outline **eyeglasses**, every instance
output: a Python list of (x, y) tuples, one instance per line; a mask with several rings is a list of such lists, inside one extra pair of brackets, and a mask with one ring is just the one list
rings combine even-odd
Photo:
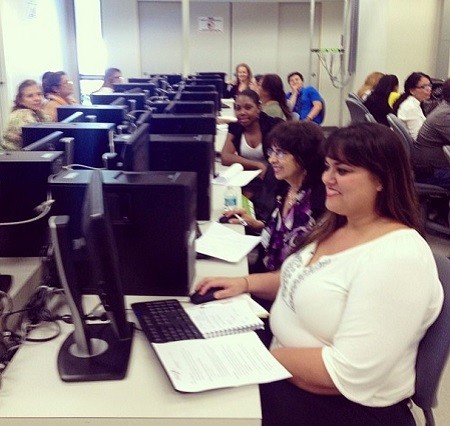
[(61, 82), (60, 85), (61, 86), (65, 86), (74, 84), (72, 83), (74, 82), (69, 80), (65, 82)]
[(432, 88), (432, 84), (424, 84), (420, 86), (416, 86), (416, 88), (421, 89), (427, 89), (431, 90)]
[(270, 158), (273, 154), (274, 155), (280, 160), (284, 158), (285, 156), (289, 154), (287, 151), (282, 150), (278, 150), (271, 148), (270, 147), (267, 151), (268, 158), (269, 156)]

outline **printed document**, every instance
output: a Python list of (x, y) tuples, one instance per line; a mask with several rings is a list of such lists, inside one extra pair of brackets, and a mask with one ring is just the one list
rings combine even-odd
[(217, 177), (212, 180), (213, 184), (229, 186), (233, 186), (242, 187), (246, 185), (261, 173), (261, 170), (244, 170), (243, 166), (238, 163), (234, 163), (224, 171), (220, 173)]

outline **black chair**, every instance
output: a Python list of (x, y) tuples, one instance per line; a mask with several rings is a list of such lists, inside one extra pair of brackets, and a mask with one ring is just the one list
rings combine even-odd
[(348, 98), (350, 98), (358, 101), (362, 103), (363, 102), (361, 98), (355, 93), (353, 92), (349, 92), (348, 94)]
[(345, 102), (349, 111), (352, 124), (359, 123), (367, 122), (366, 114), (371, 114), (370, 112), (361, 101), (353, 98), (346, 98)]
[[(419, 197), (423, 222), (426, 230), (430, 231), (434, 231), (450, 237), (450, 227), (433, 221), (429, 216), (429, 205), (432, 204), (434, 200), (443, 200), (448, 205), (450, 198), (450, 192), (439, 186), (419, 182), (415, 182), (415, 186)], [(414, 140), (403, 123), (398, 117), (391, 113), (386, 116), (391, 129), (400, 137), (400, 139), (403, 143), (409, 158), (411, 158), (411, 150), (414, 143)], [(450, 208), (448, 214), (448, 223), (450, 223)]]
[(373, 123), (377, 123), (377, 122), (374, 116), (370, 113), (366, 113), (365, 116), (367, 122)]
[(411, 399), (423, 412), (427, 426), (434, 426), (435, 424), (432, 409), (437, 406), (437, 393), (439, 386), (440, 380), (448, 359), (450, 344), (450, 334), (449, 330), (450, 318), (450, 260), (444, 256), (435, 253), (434, 255), (440, 280), (442, 284), (444, 292), (444, 300), (442, 309), (438, 317), (431, 327), (426, 332), (419, 345), (416, 363), (416, 371), (415, 392)]

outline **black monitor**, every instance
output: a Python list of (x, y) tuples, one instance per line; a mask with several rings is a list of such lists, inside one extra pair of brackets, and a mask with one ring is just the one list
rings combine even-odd
[(116, 152), (117, 152), (118, 160), (117, 168), (122, 170), (129, 171), (141, 172), (149, 170), (149, 161), (148, 157), (149, 153), (148, 145), (149, 141), (149, 123), (142, 123), (132, 134), (127, 134), (117, 135), (114, 140)]
[(191, 135), (180, 134), (176, 135), (151, 134), (149, 139), (148, 150), (149, 170), (164, 170), (168, 171), (172, 170), (189, 171), (197, 173), (197, 220), (209, 220), (211, 211), (211, 181), (214, 171), (213, 167), (214, 155), (214, 137), (210, 135), (191, 134)]
[(66, 122), (67, 118), (70, 117), (78, 112), (84, 115), (85, 119), (88, 116), (95, 116), (95, 122), (108, 123), (112, 123), (119, 125), (124, 122), (127, 111), (127, 107), (124, 105), (94, 105), (90, 106), (76, 105), (65, 105), (57, 108), (57, 112), (58, 120), (62, 122)]
[(26, 146), (46, 136), (55, 131), (62, 131), (65, 137), (74, 137), (74, 163), (99, 168), (103, 167), (102, 156), (105, 152), (114, 152), (113, 139), (115, 125), (112, 123), (80, 123), (43, 122), (25, 125), (22, 129), (23, 145)]
[(64, 342), (58, 355), (58, 371), (63, 381), (90, 381), (123, 379), (127, 371), (131, 349), (133, 325), (127, 321), (124, 298), (122, 290), (122, 276), (119, 267), (119, 257), (103, 193), (102, 175), (100, 171), (93, 171), (86, 189), (81, 220), (86, 251), (94, 284), (110, 323), (89, 324), (83, 308), (82, 293), (75, 276), (74, 250), (68, 229), (70, 216), (52, 216), (49, 221), (57, 268), (71, 311), (75, 330)]
[[(151, 74), (149, 75), (149, 79), (153, 79), (164, 80), (172, 86), (178, 83), (183, 79), (182, 74), (176, 73), (172, 73), (170, 74)], [(129, 78), (128, 80), (129, 82), (133, 82), (138, 79)]]
[(150, 121), (150, 134), (207, 134), (216, 135), (216, 116), (213, 114), (152, 114)]
[[(145, 295), (184, 296), (188, 295), (195, 274), (196, 174), (191, 172), (171, 172), (159, 171), (142, 173), (102, 170), (104, 194), (112, 222), (119, 255), (119, 264), (124, 277), (123, 286), (124, 293), (128, 295)], [(90, 170), (63, 171), (50, 180), (50, 189), (55, 203), (52, 211), (58, 215), (68, 215), (72, 218), (69, 230), (71, 238), (77, 242), (82, 236), (80, 217), (81, 206), (87, 184), (90, 179)], [(76, 262), (75, 274), (80, 285), (90, 291), (86, 261), (81, 256)]]
[(16, 151), (0, 151), (0, 257), (19, 257), (40, 256), (45, 252), (45, 247), (48, 243), (48, 212), (49, 208), (42, 205), (48, 198), (48, 177), (60, 172), (63, 164), (63, 152), (57, 151), (34, 152)]
[(190, 84), (201, 85), (214, 85), (216, 89), (216, 90), (219, 94), (219, 98), (223, 98), (224, 80), (220, 78), (208, 78), (207, 76), (203, 76), (197, 75), (190, 78), (186, 79), (186, 85), (192, 85)]
[(212, 92), (217, 91), (216, 86), (214, 85), (210, 85), (196, 84), (195, 80), (185, 85), (183, 90), (189, 91), (192, 92)]
[(180, 92), (178, 92), (174, 99), (178, 101), (195, 101), (199, 102), (204, 101), (213, 101), (215, 105), (215, 112), (218, 112), (220, 109), (220, 98), (217, 91), (209, 92), (191, 92), (187, 90), (189, 89), (185, 89)]
[(63, 164), (65, 165), (74, 164), (74, 138), (70, 137), (63, 137), (63, 132), (59, 131), (55, 131), (31, 144), (28, 145), (22, 148), (23, 151), (63, 151), (64, 155)]
[[(58, 113), (58, 121), (65, 123), (78, 122), (84, 122), (84, 116), (83, 112), (77, 110), (74, 113), (73, 109), (71, 112), (64, 117), (60, 118)], [(57, 112), (58, 110), (60, 108), (57, 108)]]
[(126, 93), (116, 92), (114, 93), (92, 93), (90, 96), (92, 104), (97, 105), (107, 105), (109, 104), (118, 98), (124, 98), (130, 111), (137, 109), (137, 110), (141, 110), (145, 109), (145, 104), (147, 97), (147, 95), (143, 93)]
[(169, 105), (165, 108), (164, 113), (175, 114), (214, 114), (216, 109), (216, 104), (212, 101), (171, 101)]
[(148, 96), (154, 96), (156, 92), (155, 91), (156, 86), (154, 83), (146, 82), (136, 82), (132, 83), (131, 82), (127, 83), (115, 83), (113, 84), (114, 90), (114, 92), (127, 92), (133, 89), (138, 89), (137, 93), (146, 91), (148, 94)]

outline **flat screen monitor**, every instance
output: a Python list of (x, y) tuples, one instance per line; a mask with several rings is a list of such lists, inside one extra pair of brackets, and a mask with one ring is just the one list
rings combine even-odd
[(209, 220), (211, 211), (211, 181), (213, 174), (214, 148), (214, 137), (211, 135), (173, 135), (151, 134), (149, 139), (148, 150), (149, 170), (169, 170), (189, 171), (197, 173), (197, 220)]
[(222, 98), (223, 96), (224, 80), (220, 78), (207, 78), (206, 76), (202, 76), (196, 75), (197, 76), (186, 79), (186, 85), (194, 84), (199, 85), (214, 85), (216, 88), (216, 90), (219, 94), (219, 98)]
[(114, 92), (127, 92), (133, 89), (138, 89), (138, 93), (146, 91), (148, 94), (148, 96), (154, 96), (155, 94), (155, 90), (156, 86), (154, 83), (148, 82), (135, 82), (133, 83), (130, 82), (126, 83), (114, 83), (113, 88), (114, 86)]
[(127, 107), (124, 105), (94, 105), (90, 106), (74, 105), (65, 105), (57, 108), (57, 112), (58, 120), (62, 122), (66, 122), (67, 118), (72, 116), (73, 114), (80, 113), (84, 115), (84, 117), (91, 116), (95, 116), (95, 122), (108, 123), (112, 123), (119, 125), (124, 122), (127, 111)]
[(217, 91), (216, 86), (214, 85), (204, 85), (200, 83), (198, 85), (195, 80), (190, 83), (191, 84), (187, 84), (184, 86), (184, 90), (192, 92), (212, 92)]
[(68, 230), (69, 216), (52, 216), (49, 221), (58, 272), (70, 306), (75, 329), (63, 344), (58, 355), (58, 371), (63, 381), (82, 381), (115, 380), (124, 378), (127, 371), (131, 348), (132, 332), (132, 323), (127, 322), (124, 298), (122, 290), (122, 276), (119, 266), (119, 257), (103, 193), (102, 175), (100, 171), (93, 171), (87, 186), (81, 216), (83, 236), (93, 282), (108, 317), (109, 323), (96, 324), (89, 323), (83, 308), (82, 291), (79, 286), (74, 271), (74, 249)]
[(215, 114), (152, 114), (150, 121), (150, 134), (205, 134), (216, 135), (216, 118)]
[(180, 101), (195, 101), (199, 102), (204, 101), (213, 101), (215, 105), (215, 112), (220, 111), (220, 97), (216, 91), (210, 92), (191, 92), (186, 89), (184, 89), (176, 95), (174, 99)]
[(171, 101), (171, 103), (165, 108), (164, 113), (177, 114), (214, 114), (216, 109), (216, 104), (212, 101)]
[(63, 164), (65, 165), (74, 164), (74, 138), (70, 137), (63, 137), (63, 132), (59, 131), (55, 131), (31, 144), (26, 146), (21, 150), (26, 151), (63, 151), (64, 155)]
[[(58, 117), (58, 121), (65, 123), (78, 122), (84, 122), (84, 113), (80, 111), (71, 111), (71, 113), (66, 115), (67, 116), (59, 118), (59, 114)], [(57, 112), (58, 110), (60, 108), (57, 108)]]
[(149, 153), (148, 145), (149, 141), (149, 123), (143, 123), (131, 134), (120, 135), (116, 136), (114, 141), (119, 163), (118, 168), (127, 171), (143, 172), (149, 170), (149, 161), (148, 157)]
[[(139, 173), (119, 171), (103, 170), (103, 191), (111, 220), (119, 256), (119, 265), (123, 275), (123, 290), (126, 295), (187, 296), (195, 274), (196, 174), (191, 172), (181, 172), (151, 171)], [(50, 180), (51, 195), (55, 201), (52, 212), (57, 215), (67, 215), (71, 217), (69, 229), (71, 239), (77, 241), (82, 238), (81, 207), (87, 184), (90, 178), (90, 170), (64, 171)], [(75, 275), (81, 287), (88, 287), (82, 291), (91, 292), (86, 263), (81, 255), (76, 261)]]
[[(120, 97), (124, 98), (127, 103), (127, 106), (129, 106), (129, 112), (136, 109), (141, 110), (145, 109), (145, 104), (147, 97), (147, 95), (143, 93), (126, 93), (116, 92), (114, 93), (93, 93), (90, 95), (92, 104), (97, 105), (106, 105), (110, 104), (115, 100)], [(131, 104), (135, 104), (132, 108)], [(129, 102), (133, 100), (135, 102)]]
[(41, 123), (36, 123), (25, 125), (22, 129), (23, 145), (26, 146), (46, 136), (55, 131), (62, 131), (65, 137), (74, 137), (74, 163), (86, 166), (95, 167), (99, 168), (103, 167), (102, 159), (102, 155), (107, 152), (114, 152), (113, 137), (115, 126), (113, 123), (78, 123), (45, 122)]
[(42, 205), (48, 198), (48, 177), (60, 173), (63, 163), (63, 152), (57, 151), (32, 152), (20, 151), (0, 151), (0, 257), (19, 257), (40, 256), (45, 252), (45, 248), (48, 244), (48, 208)]
[[(170, 73), (168, 74), (165, 73), (161, 74), (150, 74), (149, 77), (153, 79), (164, 80), (172, 86), (179, 83), (182, 79), (182, 74), (174, 73)], [(131, 79), (128, 80), (131, 82)]]

